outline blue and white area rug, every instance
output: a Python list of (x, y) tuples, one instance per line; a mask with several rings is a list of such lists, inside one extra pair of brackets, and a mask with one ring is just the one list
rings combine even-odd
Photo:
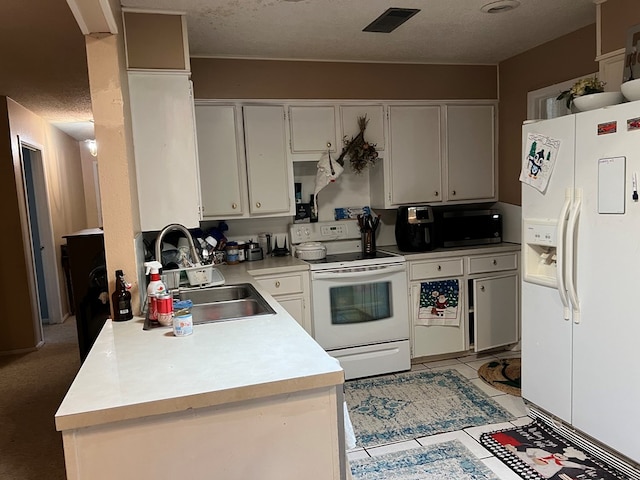
[(368, 447), (463, 429), (469, 427), (508, 421), (516, 418), (453, 369), (443, 371), (420, 371), (349, 381), (345, 383), (345, 397), (356, 438), (357, 446)]
[(458, 440), (454, 440), (425, 447), (416, 448), (365, 459), (350, 461), (352, 475), (354, 480), (497, 480), (495, 475)]

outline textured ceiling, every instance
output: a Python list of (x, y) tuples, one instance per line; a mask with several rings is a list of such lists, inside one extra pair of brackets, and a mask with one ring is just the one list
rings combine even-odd
[[(123, 6), (186, 12), (191, 56), (388, 62), (494, 64), (538, 45), (595, 22), (595, 7), (591, 0), (520, 0), (521, 6), (516, 10), (492, 15), (481, 13), (480, 7), (491, 0), (405, 0), (401, 3), (390, 4), (384, 0), (123, 0)], [(93, 131), (84, 39), (65, 0), (1, 0), (0, 5), (0, 94), (8, 96), (80, 140), (93, 137)], [(420, 12), (391, 34), (367, 33), (360, 31), (389, 7), (418, 8)]]
[[(595, 22), (595, 6), (592, 0), (520, 0), (521, 6), (514, 10), (498, 14), (484, 14), (479, 8), (494, 0), (406, 0), (390, 3), (385, 0), (122, 0), (122, 6), (186, 11), (191, 56), (199, 56), (395, 62), (495, 64), (514, 55)], [(390, 7), (414, 8), (422, 10), (390, 34), (362, 32), (363, 28)]]
[[(62, 129), (82, 140), (93, 135), (90, 122), (92, 118), (84, 38), (65, 0), (1, 0), (0, 5), (0, 16), (2, 23), (0, 30), (0, 94), (7, 96), (51, 122), (62, 122)], [(75, 122), (67, 129), (68, 122)]]

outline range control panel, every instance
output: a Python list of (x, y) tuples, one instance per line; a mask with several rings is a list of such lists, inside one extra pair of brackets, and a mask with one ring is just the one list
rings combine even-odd
[(291, 243), (296, 244), (313, 241), (318, 242), (324, 242), (340, 240), (360, 239), (360, 232), (356, 220), (341, 220), (343, 221), (331, 222), (303, 223), (297, 224), (290, 224), (290, 229)]

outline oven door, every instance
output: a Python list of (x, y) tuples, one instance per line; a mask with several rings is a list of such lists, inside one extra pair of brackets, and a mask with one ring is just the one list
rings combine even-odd
[(312, 271), (313, 313), (314, 338), (326, 350), (365, 345), (405, 339), (409, 338), (408, 295), (405, 262), (387, 265), (373, 266), (358, 266), (318, 271)]

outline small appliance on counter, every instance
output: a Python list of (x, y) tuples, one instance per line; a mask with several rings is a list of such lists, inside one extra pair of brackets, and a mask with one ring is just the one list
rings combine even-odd
[(432, 208), (426, 205), (419, 205), (415, 206), (402, 206), (398, 207), (395, 227), (395, 234), (397, 246), (401, 251), (408, 252), (420, 252), (433, 250), (436, 246), (434, 215)]
[(502, 243), (502, 216), (498, 210), (485, 208), (480, 209), (458, 208), (450, 208), (446, 209), (434, 209), (435, 220), (439, 247), (456, 247)]
[(262, 247), (257, 243), (252, 240), (248, 243), (246, 254), (246, 261), (254, 261), (263, 260), (264, 256)]

